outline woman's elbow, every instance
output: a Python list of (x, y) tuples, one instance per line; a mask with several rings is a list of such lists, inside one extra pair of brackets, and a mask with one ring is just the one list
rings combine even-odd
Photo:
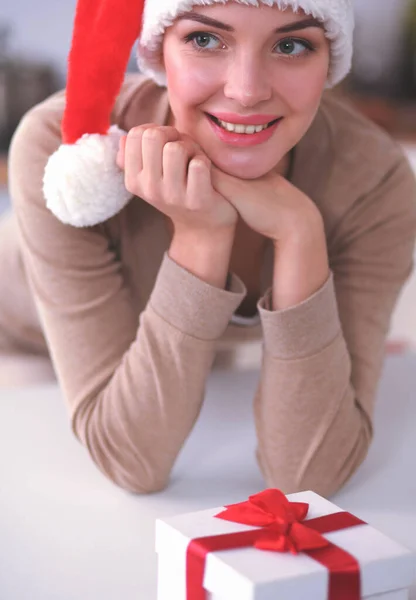
[(88, 448), (90, 456), (94, 463), (105, 476), (117, 486), (131, 493), (140, 495), (157, 493), (163, 490), (168, 486), (169, 480), (169, 473), (164, 472), (155, 466), (150, 466), (149, 461), (137, 460), (133, 457), (128, 455), (118, 456), (118, 453), (111, 453), (108, 448), (97, 450), (97, 448), (92, 449)]
[[(138, 495), (145, 495), (157, 493), (163, 491), (168, 485), (169, 481), (169, 477), (165, 478), (150, 478), (130, 473), (122, 474), (118, 471), (114, 472), (105, 471), (101, 469), (104, 473), (114, 484), (128, 492)], [(100, 468), (100, 464), (96, 466)]]
[(357, 471), (366, 457), (371, 443), (371, 437), (366, 430), (361, 429), (352, 447), (346, 448), (343, 453), (339, 447), (336, 455), (332, 452), (326, 453), (323, 448), (309, 460), (300, 460), (298, 465), (292, 465), (290, 469), (278, 462), (271, 461), (266, 465), (260, 458), (258, 453), (258, 461), (268, 486), (280, 489), (286, 494), (310, 490), (326, 498), (330, 497), (340, 490)]
[(91, 459), (102, 473), (117, 486), (131, 493), (138, 494), (150, 494), (160, 492), (168, 486), (173, 461), (162, 461), (157, 452), (147, 452), (132, 440), (128, 440), (122, 437), (120, 432), (115, 433), (111, 427), (107, 427), (105, 422), (98, 418), (97, 402), (90, 402), (88, 407), (84, 406), (82, 410), (78, 410), (72, 421), (72, 430), (81, 443), (87, 450)]

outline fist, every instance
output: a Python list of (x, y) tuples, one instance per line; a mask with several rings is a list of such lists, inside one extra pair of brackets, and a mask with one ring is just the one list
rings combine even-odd
[(172, 220), (175, 230), (209, 230), (230, 229), (234, 227), (238, 218), (238, 213), (231, 203), (213, 188), (211, 180), (211, 162), (198, 145), (191, 137), (170, 126), (159, 126), (155, 124), (147, 124), (132, 128), (121, 140), (116, 164), (124, 171), (126, 188), (131, 193), (150, 203)]

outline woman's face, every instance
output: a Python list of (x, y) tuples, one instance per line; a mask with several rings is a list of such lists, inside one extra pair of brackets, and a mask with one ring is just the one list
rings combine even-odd
[[(307, 131), (317, 111), (328, 74), (330, 54), (329, 44), (319, 23), (302, 12), (282, 11), (276, 6), (249, 6), (230, 1), (228, 3), (194, 7), (191, 12), (178, 18), (165, 33), (163, 45), (163, 60), (167, 78), (168, 95), (173, 115), (173, 124), (179, 131), (189, 134), (201, 147), (215, 165), (228, 174), (245, 179), (257, 178), (276, 168)], [(265, 125), (276, 119), (280, 121), (264, 131), (253, 134), (224, 130), (225, 123), (238, 124)], [(211, 118), (223, 120), (221, 124)]]

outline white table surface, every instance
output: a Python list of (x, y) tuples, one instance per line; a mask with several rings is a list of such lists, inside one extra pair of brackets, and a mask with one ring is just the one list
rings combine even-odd
[[(252, 418), (252, 399), (259, 374), (258, 370), (231, 372), (214, 370), (209, 378), (205, 403), (199, 420), (179, 457), (170, 487), (164, 492), (147, 496), (134, 496), (116, 487), (99, 472), (71, 433), (64, 404), (57, 386), (52, 385), (22, 390), (1, 390), (0, 399), (0, 599), (6, 600), (156, 600), (157, 561), (154, 549), (154, 524), (156, 518), (242, 501), (250, 494), (264, 489), (265, 485), (254, 460), (255, 439)], [(416, 431), (416, 355), (388, 356), (379, 390), (375, 425), (376, 437), (366, 461), (345, 488), (331, 499), (344, 509), (352, 512), (416, 551)], [(416, 586), (411, 597), (416, 600)]]

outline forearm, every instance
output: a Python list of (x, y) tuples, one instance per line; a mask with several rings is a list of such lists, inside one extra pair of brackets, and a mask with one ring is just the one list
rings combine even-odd
[(352, 471), (362, 458), (366, 445), (366, 438), (360, 413), (354, 402), (354, 392), (350, 383), (350, 360), (340, 327), (331, 284), (328, 280), (330, 274), (324, 229), (319, 220), (307, 227), (299, 227), (295, 236), (276, 244), (272, 298), (271, 326), (275, 328), (275, 335), (267, 328), (261, 385), (256, 396), (255, 410), (258, 439), (258, 459), (268, 483), (283, 488), (287, 493), (310, 488), (325, 494), (332, 493)]
[(285, 309), (299, 304), (307, 299), (323, 286), (329, 275), (329, 266), (327, 248), (324, 229), (322, 219), (317, 218), (315, 222), (302, 226), (291, 237), (275, 242), (272, 300), (272, 307), (274, 311)]
[(260, 385), (255, 400), (255, 412), (258, 441), (258, 461), (269, 485), (279, 487), (288, 493), (311, 488), (324, 495), (331, 495), (349, 478), (365, 457), (371, 438), (371, 423), (357, 401), (357, 391), (352, 384), (351, 371), (351, 360), (340, 323), (333, 277), (329, 268), (324, 235), (311, 228), (311, 235), (277, 247), (273, 286), (273, 309), (261, 308), (265, 342)]
[(255, 401), (255, 417), (258, 442), (257, 459), (268, 485), (279, 488), (288, 493), (310, 489), (327, 497), (339, 490), (357, 469), (366, 456), (372, 438), (372, 427), (367, 415), (361, 410), (356, 391), (351, 383), (350, 364), (343, 338), (340, 333), (331, 344), (313, 356), (295, 360), (275, 359), (268, 352), (264, 357), (260, 384)]
[[(233, 312), (240, 302), (244, 294), (242, 283), (233, 276), (230, 291), (221, 290), (202, 281), (178, 265), (166, 253), (147, 307), (140, 315), (140, 323), (136, 337), (124, 353), (114, 348), (115, 341), (109, 345), (106, 354), (115, 352), (114, 363), (104, 370), (112, 374), (106, 386), (79, 405), (73, 416), (74, 430), (87, 447), (94, 461), (119, 486), (135, 492), (150, 492), (159, 490), (166, 486), (175, 459), (197, 418), (204, 398), (206, 380), (215, 355), (216, 341), (223, 333)], [(124, 319), (120, 310), (117, 325)]]
[(208, 340), (199, 340), (177, 331), (156, 314), (153, 309), (149, 308), (141, 316), (141, 325), (136, 339), (109, 383), (91, 403), (83, 405), (77, 412), (74, 424), (78, 435), (87, 447), (94, 462), (116, 485), (135, 493), (152, 493), (165, 488), (169, 481), (170, 473), (179, 451), (192, 429), (198, 416), (203, 402), (206, 378), (213, 360), (214, 343)]

